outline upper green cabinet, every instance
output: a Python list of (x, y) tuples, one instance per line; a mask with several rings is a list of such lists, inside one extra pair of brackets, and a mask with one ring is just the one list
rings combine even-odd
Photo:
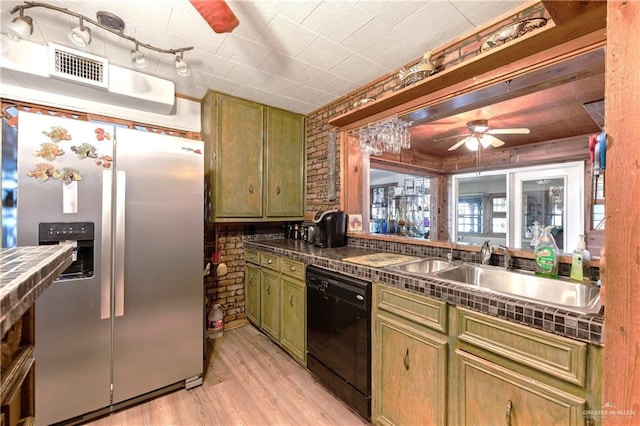
[(266, 200), (267, 216), (272, 217), (302, 217), (304, 213), (304, 191), (305, 167), (304, 118), (299, 115), (273, 108), (267, 108), (266, 113), (267, 120), (266, 157), (266, 180), (267, 196)]
[(206, 170), (210, 192), (210, 220), (218, 222), (239, 222), (273, 220), (290, 220), (301, 219), (304, 213), (305, 165), (304, 116), (215, 92), (209, 91), (203, 100), (202, 129), (205, 142)]

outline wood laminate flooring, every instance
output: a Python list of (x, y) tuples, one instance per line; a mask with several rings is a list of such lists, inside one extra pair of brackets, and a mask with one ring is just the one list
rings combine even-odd
[(309, 372), (253, 326), (248, 325), (224, 332), (221, 338), (208, 341), (208, 365), (203, 385), (188, 391), (183, 389), (113, 414), (89, 424), (93, 426), (130, 425), (362, 425), (369, 424), (356, 414), (344, 403), (323, 387)]

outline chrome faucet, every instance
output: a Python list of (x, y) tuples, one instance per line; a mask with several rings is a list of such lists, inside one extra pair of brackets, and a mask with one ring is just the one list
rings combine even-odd
[(509, 251), (508, 247), (501, 245), (497, 246), (503, 250), (504, 258), (504, 267), (507, 271), (512, 269), (511, 264), (511, 255)]
[(483, 244), (482, 248), (481, 249), (481, 263), (484, 264), (489, 264), (492, 252), (492, 248), (491, 244), (489, 240), (486, 240)]
[(447, 252), (447, 259), (449, 262), (453, 262), (453, 255), (454, 245), (455, 243), (453, 237), (452, 237), (450, 241), (450, 249), (448, 254)]

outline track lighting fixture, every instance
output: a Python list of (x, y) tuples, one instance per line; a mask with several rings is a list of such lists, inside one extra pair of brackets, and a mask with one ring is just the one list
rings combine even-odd
[(131, 59), (132, 63), (135, 67), (139, 69), (143, 69), (147, 67), (149, 63), (147, 59), (143, 53), (139, 51), (138, 45), (136, 45), (135, 49), (131, 51)]
[(85, 47), (89, 45), (91, 41), (91, 32), (88, 28), (83, 25), (83, 18), (80, 18), (80, 22), (78, 26), (74, 27), (70, 32), (69, 36), (72, 42), (78, 46)]
[(19, 16), (14, 18), (7, 27), (6, 36), (16, 40), (28, 38), (33, 32), (33, 21), (31, 17), (24, 15), (24, 10), (36, 7), (44, 8), (75, 17), (79, 19), (79, 25), (72, 29), (69, 34), (71, 41), (78, 46), (85, 47), (91, 43), (91, 30), (84, 25), (87, 23), (130, 41), (134, 44), (134, 48), (131, 52), (131, 59), (134, 66), (141, 69), (148, 66), (148, 61), (144, 54), (140, 51), (140, 47), (161, 53), (175, 55), (176, 72), (182, 76), (188, 76), (191, 72), (189, 65), (183, 59), (184, 52), (193, 49), (193, 46), (174, 49), (162, 49), (149, 44), (143, 43), (131, 36), (124, 34), (125, 23), (121, 18), (109, 12), (101, 11), (97, 13), (97, 20), (93, 19), (65, 8), (38, 2), (26, 1), (21, 5), (17, 5), (11, 11), (11, 15), (19, 11)]
[(191, 74), (191, 69), (189, 65), (185, 62), (182, 56), (183, 56), (183, 52), (179, 52), (176, 56), (175, 67), (176, 65), (176, 71), (178, 75), (183, 76), (187, 76)]
[(20, 9), (20, 13), (18, 17), (15, 17), (12, 21), (7, 27), (7, 36), (12, 39), (16, 40), (25, 39), (29, 37), (33, 32), (33, 19), (29, 16), (24, 16), (23, 9)]

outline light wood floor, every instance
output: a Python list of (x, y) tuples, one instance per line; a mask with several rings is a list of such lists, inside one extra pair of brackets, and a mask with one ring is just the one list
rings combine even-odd
[(181, 390), (89, 423), (93, 426), (122, 425), (364, 425), (369, 424), (356, 414), (345, 404), (322, 387), (311, 374), (253, 326), (249, 325), (226, 331), (221, 338), (209, 342), (209, 362), (203, 385), (189, 391)]

